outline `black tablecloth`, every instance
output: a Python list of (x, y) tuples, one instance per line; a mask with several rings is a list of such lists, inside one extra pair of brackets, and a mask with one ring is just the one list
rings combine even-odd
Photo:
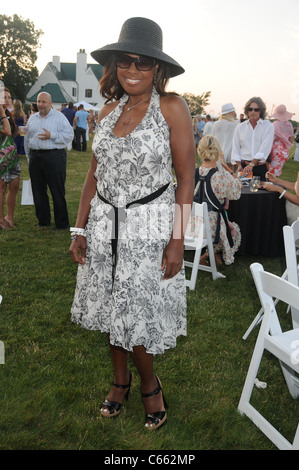
[(240, 199), (236, 201), (230, 201), (229, 206), (228, 215), (230, 221), (235, 222), (240, 226), (242, 239), (240, 247), (236, 255), (242, 255), (247, 254), (269, 256), (273, 257), (284, 256), (283, 226), (287, 224), (285, 205), (285, 198), (279, 199), (279, 193), (275, 192), (270, 192), (260, 189), (257, 193), (250, 192), (249, 187), (242, 188), (242, 194)]

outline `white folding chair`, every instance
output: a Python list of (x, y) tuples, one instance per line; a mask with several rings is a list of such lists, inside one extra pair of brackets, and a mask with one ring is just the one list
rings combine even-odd
[[(193, 201), (192, 210), (185, 235), (184, 243), (185, 245), (185, 250), (191, 250), (195, 251), (193, 261), (184, 260), (184, 266), (192, 268), (190, 280), (186, 278), (185, 283), (187, 287), (191, 290), (195, 289), (198, 272), (199, 270), (209, 272), (212, 274), (213, 281), (219, 278), (225, 278), (225, 276), (218, 271), (214, 255), (214, 250), (209, 221), (208, 211), (206, 201), (201, 204), (194, 202)], [(200, 265), (200, 259), (202, 251), (206, 246), (208, 248), (209, 256), (210, 266)]]
[(251, 264), (251, 270), (264, 311), (264, 315), (250, 364), (238, 407), (239, 412), (248, 416), (254, 423), (279, 449), (286, 450), (299, 450), (299, 421), (293, 442), (289, 442), (250, 402), (251, 397), (254, 385), (263, 356), (265, 350), (268, 351), (280, 361), (289, 390), (294, 398), (299, 397), (299, 389), (298, 380), (296, 376), (299, 372), (299, 330), (298, 328), (283, 332), (281, 328), (275, 305), (273, 299), (274, 297), (298, 309), (299, 307), (299, 287), (280, 277), (264, 271), (262, 266), (258, 263)]
[[(297, 220), (290, 226), (288, 225), (283, 227), (284, 242), (286, 262), (287, 269), (286, 269), (288, 281), (295, 285), (299, 286), (298, 273), (298, 267), (299, 267), (297, 258), (298, 254), (299, 238), (299, 220)], [(299, 310), (291, 306), (291, 311), (293, 326), (295, 328), (299, 328)]]
[[(282, 276), (283, 279), (286, 279), (296, 285), (299, 285), (298, 276), (298, 261), (297, 259), (299, 243), (299, 220), (296, 220), (291, 226), (287, 225), (283, 227), (284, 245), (285, 250), (286, 268)], [(256, 327), (261, 323), (263, 316), (264, 311), (262, 307), (245, 333), (242, 339), (246, 340), (255, 327)], [(294, 327), (299, 327), (299, 311), (291, 307), (292, 319)], [(275, 304), (278, 302), (276, 300)]]

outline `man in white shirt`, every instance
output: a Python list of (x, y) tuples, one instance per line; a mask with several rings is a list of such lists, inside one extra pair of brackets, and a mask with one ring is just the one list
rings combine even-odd
[(69, 225), (68, 211), (65, 196), (66, 164), (67, 158), (65, 147), (73, 140), (74, 132), (67, 118), (62, 113), (52, 109), (52, 100), (50, 94), (42, 91), (37, 98), (37, 105), (39, 112), (32, 115), (28, 121), (27, 126), (27, 131), (24, 139), (24, 143), (26, 154), (29, 158), (29, 172), (31, 180), (34, 203), (39, 226), (50, 226), (51, 222), (51, 216), (49, 200), (47, 192), (48, 186), (52, 196), (56, 229), (66, 229)]
[(211, 117), (212, 116), (208, 115), (206, 117), (206, 122), (203, 128), (203, 135), (212, 135), (213, 121), (212, 123)]
[(274, 138), (274, 126), (270, 121), (265, 120), (266, 112), (266, 107), (261, 98), (256, 97), (251, 99), (246, 103), (244, 111), (248, 119), (237, 126), (234, 133), (232, 151), (232, 164), (237, 164), (237, 171), (243, 171), (247, 173), (252, 173), (256, 176), (260, 176), (261, 180), (265, 180), (265, 175), (267, 171), (266, 161), (270, 154)]

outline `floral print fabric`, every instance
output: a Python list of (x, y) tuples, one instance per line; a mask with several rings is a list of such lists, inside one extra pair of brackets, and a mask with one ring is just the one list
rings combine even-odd
[[(220, 202), (223, 204), (225, 199), (236, 200), (240, 198), (241, 194), (241, 182), (236, 178), (235, 178), (226, 171), (218, 171), (211, 176), (211, 186), (214, 193)], [(232, 237), (234, 243), (233, 247), (230, 247), (226, 233), (226, 224), (221, 216), (220, 236), (218, 244), (214, 245), (214, 252), (222, 252), (223, 261), (227, 265), (234, 263), (234, 255), (239, 248), (241, 241), (241, 236), (240, 227), (234, 222), (232, 222), (234, 229), (234, 233)], [(212, 240), (215, 239), (217, 224), (218, 212), (209, 211), (209, 217)], [(211, 168), (199, 167), (199, 175), (206, 176)]]
[(276, 176), (280, 176), (282, 171), (283, 165), (285, 164), (289, 157), (289, 151), (286, 147), (281, 141), (280, 139), (275, 139), (273, 145), (271, 152), (271, 158), (270, 169), (269, 167), (270, 172)]
[(126, 95), (122, 97), (117, 107), (96, 126), (95, 135), (92, 148), (98, 164), (95, 174), (98, 193), (115, 206), (120, 207), (151, 194), (166, 184), (170, 183), (167, 189), (157, 198), (146, 204), (123, 210), (120, 218), (116, 268), (114, 273), (113, 266), (111, 241), (112, 235), (111, 205), (103, 202), (96, 193), (92, 201), (87, 227), (87, 242), (86, 265), (78, 265), (77, 282), (71, 313), (73, 322), (81, 324), (85, 328), (109, 333), (111, 344), (132, 351), (134, 346), (143, 345), (148, 353), (157, 354), (175, 346), (177, 336), (186, 334), (186, 299), (185, 274), (183, 268), (174, 278), (164, 281), (161, 269), (162, 255), (171, 235), (173, 225), (175, 196), (172, 181), (172, 161), (169, 140), (169, 129), (160, 109), (160, 97), (154, 89), (145, 117), (127, 137), (118, 138), (113, 133), (114, 127), (122, 112), (124, 105), (128, 99)]

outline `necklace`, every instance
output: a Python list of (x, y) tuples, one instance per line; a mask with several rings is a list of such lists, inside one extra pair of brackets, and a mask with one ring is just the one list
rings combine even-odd
[(127, 111), (129, 111), (136, 106), (142, 103), (143, 102), (145, 102), (150, 96), (150, 95), (148, 96), (144, 99), (131, 106), (127, 108)]

